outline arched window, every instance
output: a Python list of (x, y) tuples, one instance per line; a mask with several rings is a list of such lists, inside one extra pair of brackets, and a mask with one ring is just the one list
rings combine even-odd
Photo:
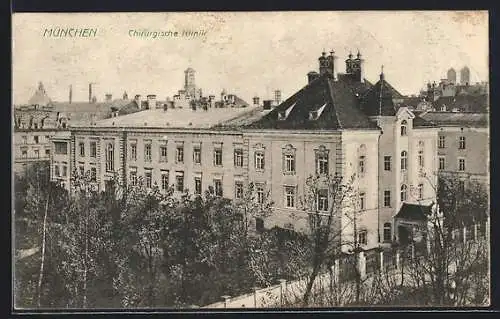
[(392, 233), (392, 228), (391, 223), (387, 222), (389, 223), (384, 223), (383, 230), (383, 241), (385, 242), (389, 242), (391, 241)]
[(401, 187), (401, 196), (400, 198), (402, 202), (406, 201), (407, 199), (407, 185), (403, 184)]
[(406, 136), (407, 134), (407, 121), (405, 120), (404, 119), (401, 123), (401, 136)]
[(106, 147), (105, 160), (106, 158), (106, 171), (109, 172), (113, 172), (114, 170), (114, 147), (112, 143), (108, 143)]
[(406, 170), (407, 168), (407, 153), (406, 151), (402, 151), (401, 154), (401, 170)]

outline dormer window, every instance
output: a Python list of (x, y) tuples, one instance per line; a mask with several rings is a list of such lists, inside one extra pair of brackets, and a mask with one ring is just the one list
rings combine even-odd
[(316, 120), (320, 117), (326, 106), (326, 103), (319, 108), (320, 109), (314, 110), (309, 112), (309, 120)]
[(296, 103), (294, 103), (284, 111), (279, 111), (278, 114), (278, 120), (286, 120), (288, 117), (290, 113), (293, 109)]

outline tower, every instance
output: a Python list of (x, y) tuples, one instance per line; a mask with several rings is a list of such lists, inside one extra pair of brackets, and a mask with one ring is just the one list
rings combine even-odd
[(195, 75), (195, 70), (189, 67), (183, 72), (185, 72), (185, 76), (184, 89), (186, 91), (186, 95), (190, 96), (194, 98), (196, 94)]
[(276, 105), (279, 105), (281, 102), (281, 91), (279, 90), (275, 90), (274, 95), (274, 101)]
[[(364, 78), (364, 58), (363, 60), (361, 54), (358, 50), (356, 59), (352, 60), (352, 74), (353, 74), (355, 80), (359, 82), (362, 82)], [(350, 58), (352, 59), (352, 55), (350, 53)]]
[(447, 72), (447, 79), (450, 83), (455, 84), (456, 84), (456, 71), (452, 68), (450, 68)]
[(352, 58), (353, 56), (351, 52), (350, 52), (348, 56), (348, 60), (347, 58), (345, 62), (346, 64), (346, 73), (348, 74), (352, 74), (353, 72), (353, 64), (354, 62)]
[(465, 66), (461, 69), (460, 74), (460, 79), (461, 85), (468, 85), (470, 82), (470, 71), (468, 67), (466, 66)]
[(327, 52), (323, 51), (321, 56), (318, 58), (319, 64), (319, 71), (320, 75), (322, 75), (328, 72), (329, 72), (329, 68), (330, 60), (327, 58), (326, 53)]

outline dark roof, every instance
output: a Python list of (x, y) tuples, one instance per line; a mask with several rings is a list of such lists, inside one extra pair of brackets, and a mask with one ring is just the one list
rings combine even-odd
[(362, 100), (360, 106), (364, 113), (370, 116), (382, 115), (383, 116), (396, 116), (397, 108), (394, 104), (393, 99), (398, 98), (403, 98), (401, 94), (394, 89), (385, 79), (381, 79), (371, 88), (363, 95)]
[(453, 109), (457, 109), (462, 112), (479, 112), (483, 113), (488, 111), (488, 94), (476, 95), (465, 95), (457, 94), (459, 95), (448, 97), (439, 97), (434, 103), (434, 108), (441, 111), (444, 107), (446, 111), (452, 111)]
[(424, 98), (422, 97), (417, 97), (411, 96), (409, 97), (404, 97), (403, 100), (403, 105), (413, 109), (417, 107), (420, 103), (424, 101)]
[(141, 110), (135, 101), (130, 101), (129, 103), (125, 105), (118, 109), (118, 115), (124, 115), (133, 113), (137, 112)]
[(432, 208), (433, 204), (426, 206), (427, 205), (410, 204), (404, 202), (395, 218), (402, 219), (417, 221), (425, 221), (428, 215), (432, 214)]
[(423, 118), (418, 114), (415, 113), (417, 112), (412, 112), (416, 115), (412, 122), (413, 122), (413, 126), (414, 128), (425, 127), (435, 127), (436, 125), (436, 124)]
[[(327, 74), (323, 74), (301, 89), (260, 119), (246, 126), (247, 128), (272, 129), (325, 129), (329, 130), (346, 129), (375, 129), (378, 127), (369, 120), (359, 107), (359, 96), (367, 90), (369, 84), (352, 81), (347, 77), (334, 81), (331, 75)], [(290, 112), (286, 118), (283, 120), (278, 119), (278, 114), (285, 112), (288, 108)], [(315, 120), (310, 120), (310, 112), (317, 111), (322, 111)]]
[(427, 121), (435, 124), (441, 126), (453, 126), (476, 127), (488, 127), (488, 113), (477, 113), (455, 112), (428, 112), (419, 116)]

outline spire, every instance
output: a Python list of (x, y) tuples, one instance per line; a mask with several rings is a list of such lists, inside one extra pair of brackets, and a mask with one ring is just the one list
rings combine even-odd
[(357, 55), (357, 59), (361, 59), (361, 55), (359, 50), (358, 48)]
[(350, 59), (352, 59), (353, 56), (351, 51), (350, 50), (348, 57)]
[(383, 64), (381, 67), (380, 82), (380, 86), (379, 103), (379, 116), (383, 115), (382, 114), (382, 94), (384, 81)]
[(382, 64), (381, 67), (380, 80), (384, 80), (385, 76), (384, 78), (384, 71), (383, 70), (384, 66)]

